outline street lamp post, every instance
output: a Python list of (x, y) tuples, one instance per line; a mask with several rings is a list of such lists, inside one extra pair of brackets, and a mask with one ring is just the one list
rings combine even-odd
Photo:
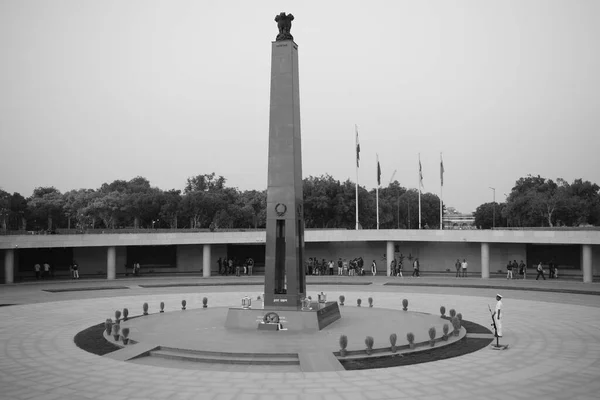
[[(508, 197), (509, 196), (505, 193), (504, 192), (505, 198), (505, 207), (508, 201), (507, 199)], [(507, 215), (506, 220), (506, 226), (508, 229), (509, 225), (509, 220)], [(506, 211), (506, 208), (505, 209)]]
[(495, 188), (491, 187), (488, 187), (493, 190), (493, 231), (495, 228)]

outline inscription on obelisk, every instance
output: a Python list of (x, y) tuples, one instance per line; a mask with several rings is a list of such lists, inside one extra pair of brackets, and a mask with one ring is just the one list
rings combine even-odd
[(304, 265), (304, 230), (300, 116), (299, 97), (298, 48), (290, 32), (293, 15), (282, 13), (274, 17), (280, 31), (272, 45), (268, 170), (266, 240), (264, 307), (268, 309), (301, 309), (301, 300), (306, 296), (306, 287)]

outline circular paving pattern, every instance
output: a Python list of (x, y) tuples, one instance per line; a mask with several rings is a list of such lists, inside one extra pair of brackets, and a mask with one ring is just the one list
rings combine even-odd
[[(305, 373), (299, 372), (266, 373), (257, 369), (238, 372), (230, 371), (185, 370), (127, 363), (94, 355), (80, 349), (72, 342), (75, 334), (112, 316), (115, 310), (127, 307), (132, 315), (140, 314), (143, 302), (149, 302), (152, 311), (164, 300), (167, 310), (179, 309), (181, 300), (185, 298), (190, 310), (202, 307), (202, 297), (207, 296), (211, 307), (239, 304), (240, 292), (203, 288), (204, 293), (174, 293), (154, 293), (148, 290), (130, 290), (131, 296), (122, 296), (123, 291), (114, 291), (114, 297), (87, 298), (4, 307), (0, 307), (0, 398), (13, 399), (233, 399), (414, 399), (491, 398), (596, 399), (600, 386), (600, 297), (575, 295), (585, 305), (533, 300), (538, 294), (529, 299), (503, 299), (505, 316), (503, 342), (511, 346), (507, 351), (482, 350), (459, 357), (428, 363), (386, 369)], [(402, 297), (409, 299), (411, 310), (437, 315), (440, 305), (462, 312), (465, 319), (489, 326), (488, 304), (493, 306), (495, 290), (491, 289), (486, 297), (469, 296), (470, 289), (463, 289), (460, 294), (428, 293), (428, 287), (411, 288), (415, 293), (403, 293), (404, 288), (319, 286), (309, 288), (310, 292), (324, 291), (334, 298), (343, 293), (349, 304), (354, 304), (357, 297), (373, 296), (376, 307), (399, 310)], [(254, 296), (262, 290), (257, 286)]]

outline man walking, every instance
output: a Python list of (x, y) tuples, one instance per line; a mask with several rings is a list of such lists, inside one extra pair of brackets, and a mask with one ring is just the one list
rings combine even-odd
[(416, 257), (413, 263), (413, 272), (412, 276), (414, 277), (416, 274), (416, 277), (420, 277), (419, 272), (420, 265), (418, 257), (417, 259)]
[(502, 296), (498, 293), (496, 297), (497, 302), (495, 310), (493, 314), (493, 319), (494, 317), (496, 328), (497, 333), (496, 331), (498, 337), (502, 337), (502, 321), (503, 317), (502, 308), (502, 300), (501, 302)]
[(542, 262), (540, 261), (537, 267), (537, 271), (538, 273), (536, 279), (537, 281), (541, 274), (543, 280), (546, 280), (544, 273), (543, 267), (542, 266)]
[(468, 263), (467, 264), (466, 259), (463, 259), (463, 262), (461, 264), (462, 273), (462, 277), (467, 277), (467, 273)]
[(39, 263), (36, 263), (34, 266), (35, 273), (36, 279), (37, 280), (41, 279), (40, 278), (40, 273), (41, 267)]
[(377, 272), (377, 265), (375, 260), (373, 260), (372, 263), (371, 270), (372, 276), (375, 276)]

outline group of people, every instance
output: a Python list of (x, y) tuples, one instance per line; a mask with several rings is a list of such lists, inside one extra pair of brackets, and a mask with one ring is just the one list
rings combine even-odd
[[(404, 257), (401, 253), (398, 259), (394, 258), (390, 263), (390, 276), (403, 277), (404, 263)], [(417, 256), (412, 262), (412, 267), (413, 271), (411, 277), (420, 277), (420, 262)], [(375, 264), (375, 260), (373, 260), (373, 264)]]
[(364, 276), (366, 273), (364, 269), (364, 261), (362, 257), (349, 260), (340, 258), (335, 263), (332, 258), (328, 261), (324, 258), (320, 261), (315, 257), (311, 257), (306, 261), (305, 271), (307, 275), (335, 275), (335, 270), (337, 267), (337, 275), (354, 276)]
[[(39, 263), (34, 264), (34, 269), (36, 280), (54, 278), (54, 269), (47, 261), (41, 264)], [(69, 268), (71, 279), (79, 279), (79, 267), (76, 261), (72, 261)]]
[(527, 267), (523, 260), (519, 263), (518, 264), (516, 260), (510, 261), (509, 259), (507, 266), (506, 265), (507, 270), (507, 274), (506, 278), (509, 279), (516, 279), (515, 274), (517, 271), (519, 275), (523, 276), (523, 279), (526, 279)]
[(230, 257), (221, 258), (221, 257), (217, 260), (218, 268), (218, 274), (226, 276), (235, 274), (238, 277), (242, 275), (252, 276), (253, 273), (254, 261), (251, 257), (247, 257), (242, 263), (235, 257), (228, 258)]
[[(506, 267), (507, 271), (506, 279), (517, 279), (515, 275), (517, 273), (522, 276), (522, 279), (526, 279), (527, 271), (527, 266), (522, 259), (518, 264), (516, 260), (512, 260), (514, 261), (509, 261)], [(558, 268), (557, 264), (553, 261), (548, 263), (549, 278), (554, 279), (558, 278)], [(536, 267), (537, 272), (536, 281), (541, 277), (545, 280), (546, 279), (543, 265), (541, 260)]]
[(462, 262), (457, 258), (455, 265), (456, 273), (456, 277), (467, 277), (467, 274), (468, 264), (465, 258), (464, 257)]
[[(557, 279), (558, 277), (558, 265), (553, 261), (548, 262), (548, 267), (549, 279)], [(537, 272), (536, 280), (538, 280), (540, 276), (545, 280), (546, 278), (545, 279), (544, 269), (541, 261), (540, 261), (537, 267)]]
[(35, 271), (36, 280), (50, 278), (50, 277), (54, 277), (54, 270), (53, 270), (48, 262), (44, 262), (43, 264), (36, 263), (34, 266), (34, 273)]

